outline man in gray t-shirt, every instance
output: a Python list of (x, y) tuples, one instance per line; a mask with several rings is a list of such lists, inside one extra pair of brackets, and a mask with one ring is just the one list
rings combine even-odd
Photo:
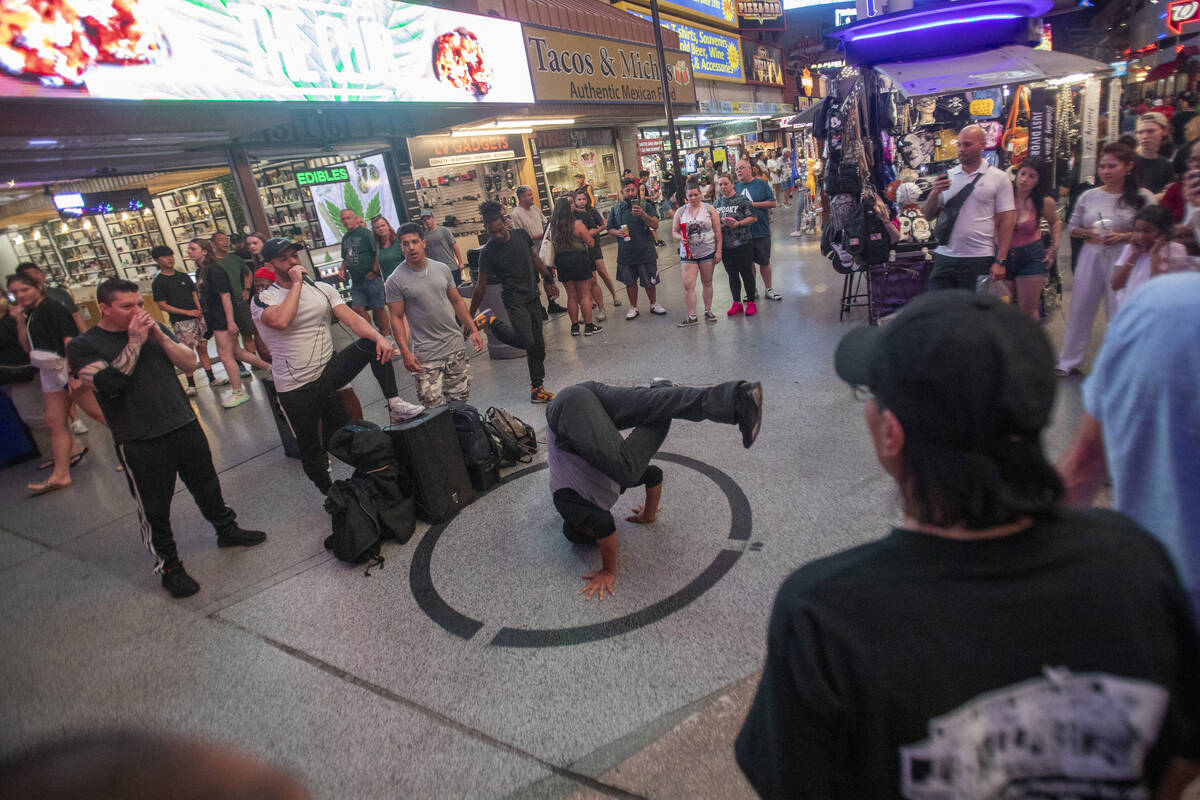
[(432, 210), (426, 209), (421, 212), (420, 220), (425, 229), (423, 234), (426, 246), (426, 255), (429, 260), (441, 262), (449, 266), (457, 284), (466, 279), (463, 273), (465, 263), (462, 253), (455, 240), (453, 233), (448, 228), (438, 226)]
[(393, 330), (406, 369), (414, 375), (418, 399), (428, 409), (449, 401), (467, 402), (470, 382), (469, 361), (464, 347), (462, 330), (455, 320), (456, 316), (470, 333), (475, 352), (482, 352), (483, 341), (456, 286), (450, 268), (447, 264), (426, 257), (426, 246), (421, 225), (407, 222), (398, 229), (398, 238), (405, 258), (385, 281), (384, 290)]

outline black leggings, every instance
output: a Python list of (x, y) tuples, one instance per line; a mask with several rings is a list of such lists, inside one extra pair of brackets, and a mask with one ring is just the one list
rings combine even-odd
[(317, 379), (296, 389), (277, 393), (280, 407), (297, 441), (304, 472), (322, 493), (326, 493), (332, 484), (325, 453), (327, 441), (337, 430), (350, 421), (336, 390), (349, 383), (369, 363), (386, 399), (397, 396), (395, 373), (391, 363), (380, 364), (375, 356), (376, 345), (373, 340), (362, 338), (340, 351), (334, 354)]
[(723, 264), (728, 275), (729, 286), (733, 300), (737, 302), (743, 298), (742, 289), (745, 288), (745, 300), (750, 301), (757, 301), (757, 294), (753, 258), (753, 247), (748, 243), (739, 247), (723, 250)]

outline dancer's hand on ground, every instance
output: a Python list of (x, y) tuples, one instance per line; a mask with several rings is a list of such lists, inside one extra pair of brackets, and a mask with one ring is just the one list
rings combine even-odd
[(481, 353), (484, 347), (482, 337), (478, 330), (474, 330), (470, 335), (470, 339), (476, 353)]
[(626, 518), (627, 521), (640, 524), (647, 524), (656, 521), (657, 513), (647, 514), (645, 507), (634, 507), (634, 514)]
[(415, 355), (410, 351), (403, 354), (402, 357), (403, 363), (406, 370), (414, 373), (419, 372), (423, 369), (423, 365), (419, 361)]
[(585, 574), (582, 579), (589, 581), (577, 594), (585, 595), (585, 600), (591, 600), (595, 594), (598, 600), (603, 601), (606, 590), (609, 596), (616, 596), (611, 587), (615, 581), (615, 574), (602, 569)]

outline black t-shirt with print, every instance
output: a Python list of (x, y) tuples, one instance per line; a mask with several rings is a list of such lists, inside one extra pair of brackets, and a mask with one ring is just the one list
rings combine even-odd
[[(152, 283), (152, 289), (153, 299), (159, 303), (165, 303), (176, 308), (191, 310), (197, 308), (193, 299), (193, 294), (196, 290), (195, 284), (186, 273), (176, 271), (169, 275), (160, 272), (154, 279)], [(193, 318), (186, 315), (168, 312), (170, 322), (175, 323)]]
[(489, 282), (502, 284), (501, 296), (506, 304), (519, 305), (539, 297), (531, 253), (533, 242), (524, 229), (509, 229), (509, 237), (505, 242), (490, 238), (480, 251), (479, 262), (480, 271), (485, 273)]
[[(142, 345), (138, 360), (125, 390), (119, 395), (106, 394), (97, 389), (95, 394), (116, 443), (156, 438), (178, 429), (197, 419), (181, 384), (176, 376), (175, 367), (159, 344), (149, 339)], [(128, 333), (108, 331), (97, 326), (73, 339), (66, 351), (71, 374), (99, 360), (111, 364), (128, 344)], [(169, 330), (160, 325), (161, 329), (174, 341)]]
[(35, 308), (26, 311), (27, 330), (31, 346), (35, 349), (54, 351), (60, 356), (65, 354), (64, 345), (64, 338), (79, 336), (78, 329), (71, 313), (56, 301), (45, 297)]
[(768, 653), (761, 683), (735, 747), (738, 764), (762, 797), (876, 798), (881, 797), (1135, 797), (1136, 787), (1155, 784), (1171, 756), (1200, 759), (1200, 640), (1187, 598), (1164, 547), (1127, 517), (1110, 511), (1062, 511), (1017, 534), (965, 542), (899, 529), (884, 538), (805, 565), (786, 580), (777, 595), (767, 634)]

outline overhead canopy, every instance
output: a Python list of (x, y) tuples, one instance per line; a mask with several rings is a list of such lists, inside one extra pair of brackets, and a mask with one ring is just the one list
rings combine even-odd
[(813, 124), (820, 105), (818, 101), (794, 116), (785, 123), (789, 127), (795, 127)]
[(1063, 52), (1039, 50), (1022, 45), (1010, 45), (980, 52), (934, 59), (892, 62), (876, 64), (875, 69), (893, 81), (907, 97), (989, 88), (1006, 84), (1034, 82), (1077, 75), (1086, 75), (1111, 69), (1107, 64)]

